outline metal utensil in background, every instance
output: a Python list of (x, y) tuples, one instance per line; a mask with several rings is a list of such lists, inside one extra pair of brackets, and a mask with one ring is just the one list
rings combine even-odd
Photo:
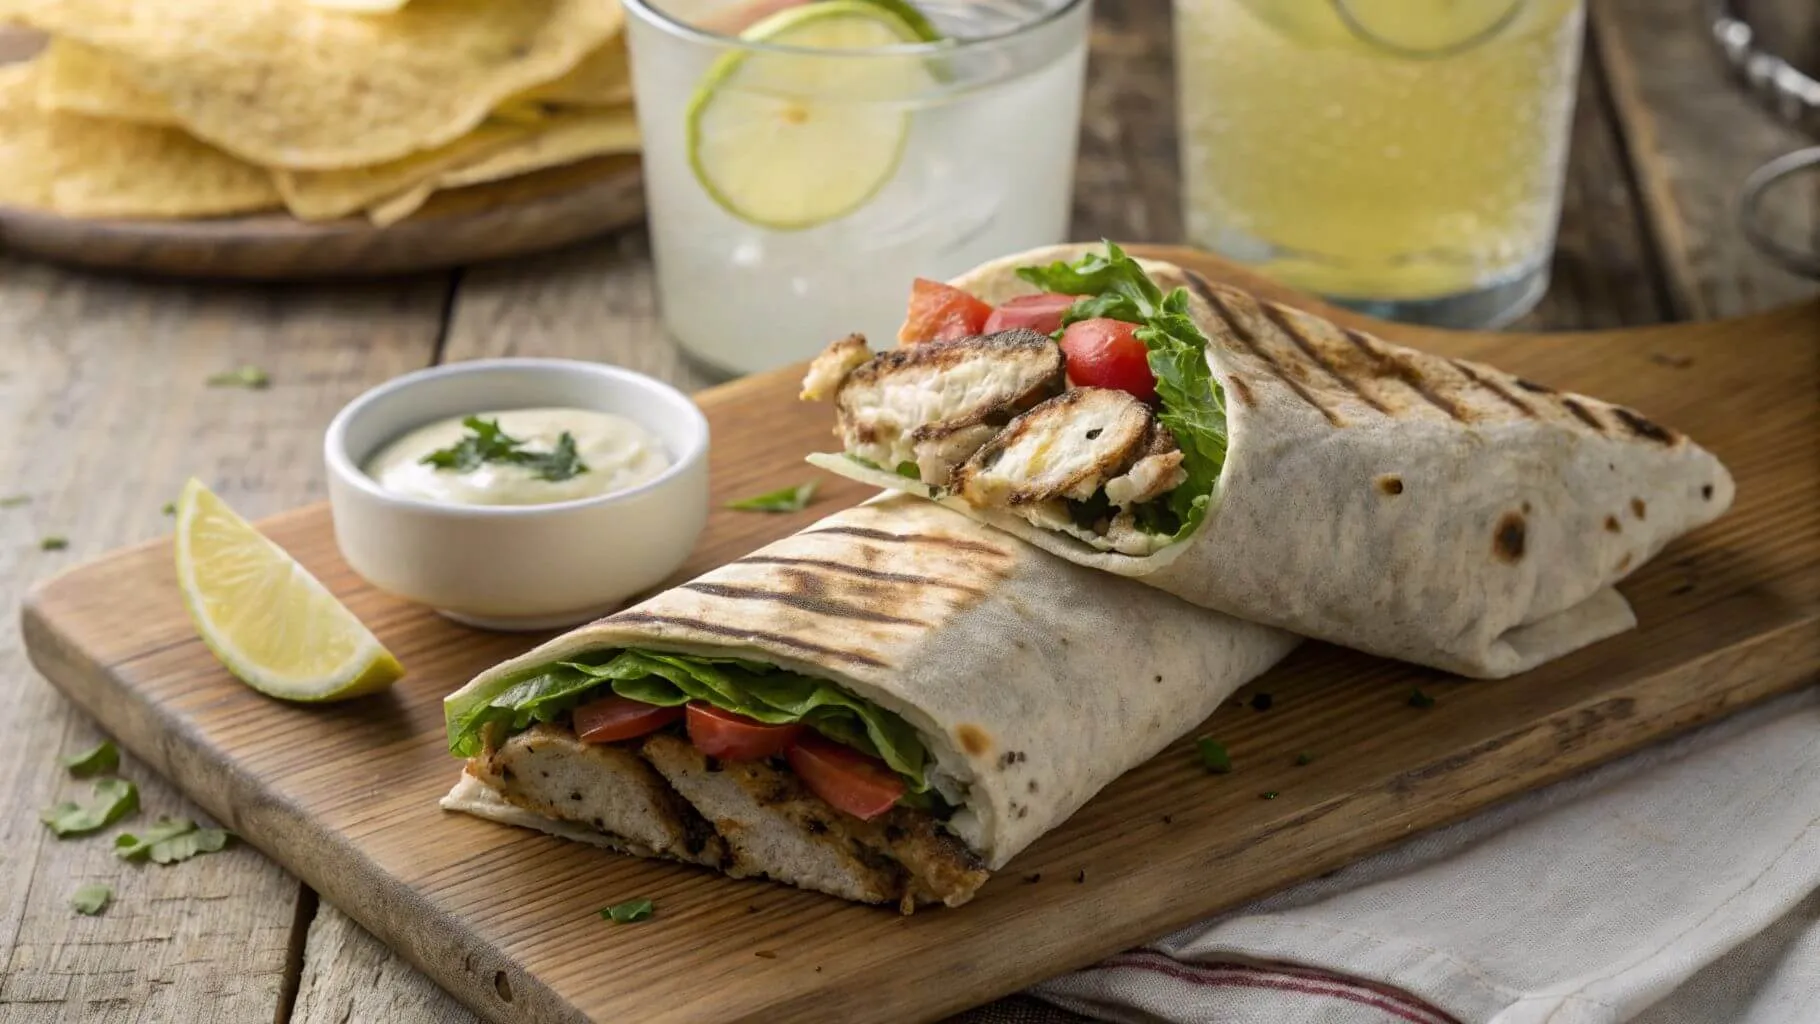
[[(1736, 0), (1707, 0), (1707, 14), (1712, 38), (1738, 78), (1766, 109), (1809, 136), (1820, 139), (1820, 81), (1761, 44), (1756, 29), (1739, 10)], [(1820, 208), (1820, 146), (1802, 148), (1766, 163), (1748, 176), (1743, 186), (1738, 211), (1739, 222), (1747, 238), (1763, 254), (1793, 272), (1820, 279), (1820, 211), (1810, 216), (1801, 240), (1788, 241), (1791, 225), (1783, 224), (1779, 230), (1766, 214), (1766, 201), (1774, 191), (1809, 182), (1816, 196), (1809, 204)]]

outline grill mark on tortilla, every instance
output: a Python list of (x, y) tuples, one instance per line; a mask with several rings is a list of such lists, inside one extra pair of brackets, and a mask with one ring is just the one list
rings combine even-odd
[(1226, 383), (1228, 388), (1240, 404), (1248, 406), (1255, 406), (1255, 401), (1248, 385), (1239, 374), (1229, 374)]
[(926, 534), (898, 534), (862, 527), (837, 526), (805, 531), (801, 535), (833, 534), (853, 536), (890, 543), (922, 543), (951, 548), (956, 550), (967, 551), (1004, 557), (1005, 553), (1000, 549), (988, 544)]
[(681, 585), (680, 589), (731, 600), (771, 601), (822, 616), (894, 625), (927, 626), (920, 620), (891, 615), (860, 606), (818, 596), (808, 592), (787, 593), (768, 590), (761, 587), (740, 586), (697, 581)]
[(1535, 410), (1520, 398), (1513, 394), (1494, 378), (1482, 376), (1467, 363), (1459, 360), (1453, 360), (1452, 365), (1464, 375), (1470, 382), (1491, 392), (1524, 416), (1531, 418), (1536, 418)]
[(752, 555), (736, 560), (734, 564), (772, 565), (783, 567), (812, 568), (842, 573), (874, 581), (920, 586), (940, 587), (957, 591), (975, 597), (985, 597), (985, 591), (976, 587), (935, 577), (878, 570), (828, 559)]
[(1348, 327), (1342, 332), (1352, 344), (1375, 361), (1385, 375), (1394, 377), (1438, 410), (1457, 422), (1466, 422), (1468, 418), (1459, 405), (1429, 387), (1418, 368), (1409, 362), (1377, 346), (1371, 337)]
[(1514, 379), (1518, 387), (1526, 391), (1541, 394), (1553, 394), (1557, 393), (1554, 389), (1549, 386), (1527, 380), (1519, 377)]
[(802, 652), (879, 668), (889, 668), (888, 663), (861, 653), (833, 648), (777, 633), (734, 628), (684, 616), (658, 615), (641, 612), (625, 612), (605, 620), (617, 624), (674, 626), (732, 639), (762, 641)]
[(1303, 335), (1284, 310), (1272, 303), (1259, 303), (1260, 308), (1266, 318), (1285, 334), (1306, 357), (1317, 365), (1331, 378), (1339, 383), (1351, 393), (1380, 413), (1389, 416), (1390, 410), (1327, 360), (1307, 337)]
[(1561, 405), (1582, 422), (1599, 433), (1605, 433), (1605, 424), (1581, 403), (1572, 398), (1565, 398), (1561, 400)]
[(1658, 425), (1632, 410), (1621, 406), (1613, 406), (1612, 411), (1621, 423), (1634, 434), (1645, 439), (1672, 446), (1676, 438), (1674, 432)]
[(1274, 376), (1285, 384), (1307, 403), (1322, 413), (1331, 425), (1338, 427), (1345, 425), (1336, 414), (1318, 401), (1306, 388), (1286, 373), (1284, 368), (1234, 315), (1208, 283), (1196, 272), (1188, 270), (1187, 275), (1193, 290), (1209, 305), (1231, 333), (1247, 351), (1264, 363)]

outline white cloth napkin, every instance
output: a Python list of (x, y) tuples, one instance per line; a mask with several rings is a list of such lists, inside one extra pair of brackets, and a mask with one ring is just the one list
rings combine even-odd
[(1808, 689), (1415, 840), (1348, 868), (1038, 987), (1035, 994), (1069, 1010), (1109, 1020), (1209, 1024), (1610, 1024), (1813, 1024), (1820, 1021), (1820, 691)]

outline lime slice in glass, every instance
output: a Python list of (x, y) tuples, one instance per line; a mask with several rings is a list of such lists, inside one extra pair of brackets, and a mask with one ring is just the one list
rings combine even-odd
[(931, 26), (912, 7), (905, 18), (902, 0), (824, 0), (777, 12), (743, 32), (740, 38), (775, 48), (733, 51), (716, 60), (697, 88), (687, 112), (688, 157), (697, 180), (718, 205), (739, 219), (776, 230), (800, 230), (836, 220), (866, 205), (895, 175), (910, 129), (910, 113), (898, 103), (928, 91), (938, 80), (926, 54), (816, 54), (812, 50), (866, 50), (930, 41)]
[(1448, 56), (1470, 50), (1494, 38), (1514, 23), (1531, 0), (1330, 0), (1345, 26), (1364, 43), (1402, 56), (1426, 58)]

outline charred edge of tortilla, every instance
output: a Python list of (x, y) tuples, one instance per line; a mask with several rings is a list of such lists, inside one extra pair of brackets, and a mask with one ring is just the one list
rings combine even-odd
[[(1042, 428), (1047, 417), (1067, 415), (1070, 410), (1102, 392), (1124, 395), (1099, 388), (1075, 388), (1041, 403), (1011, 421), (1007, 428), (982, 447), (969, 461), (954, 472), (952, 488), (964, 492), (973, 475), (992, 468), (1008, 449), (1030, 432)], [(1011, 507), (1054, 500), (1090, 476), (1097, 475), (1108, 481), (1127, 471), (1146, 453), (1161, 428), (1156, 423), (1153, 411), (1130, 399), (1144, 411), (1146, 425), (1129, 444), (1111, 450), (1057, 484), (1040, 489), (1014, 489), (1005, 500)], [(1162, 431), (1173, 448), (1174, 438), (1166, 430)]]

